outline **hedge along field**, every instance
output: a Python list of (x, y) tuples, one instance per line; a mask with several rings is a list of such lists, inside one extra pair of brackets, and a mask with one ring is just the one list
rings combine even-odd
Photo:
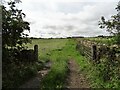
[(101, 44), (112, 45), (115, 43), (114, 38), (115, 37), (90, 37), (88, 38), (80, 38), (76, 39), (79, 41), (80, 40), (87, 40)]
[[(120, 65), (119, 50), (120, 48), (117, 47), (117, 49), (112, 49), (116, 47), (111, 48), (113, 47), (109, 47), (108, 43), (106, 47), (109, 49), (105, 49), (102, 45), (101, 49), (102, 47), (104, 52), (102, 57), (101, 55), (97, 60), (97, 62), (93, 62), (95, 61), (91, 59), (89, 61), (88, 59), (86, 63), (84, 58), (84, 60), (85, 64), (80, 64), (83, 65), (88, 64), (87, 67), (86, 65), (83, 71), (87, 72), (86, 74), (88, 75), (86, 76), (90, 78), (88, 79), (90, 79), (92, 83), (92, 87), (103, 88), (120, 88)], [(90, 44), (88, 42), (92, 43), (93, 42), (89, 41), (91, 38), (89, 39), (88, 37), (88, 40), (85, 38), (83, 42), (84, 42), (84, 45), (83, 46), (87, 45), (85, 46), (88, 48)], [(85, 48), (82, 50), (78, 50), (83, 53), (85, 50), (86, 52)], [(106, 38), (104, 39), (105, 38), (100, 39), (99, 37), (99, 40), (107, 40)], [(96, 52), (99, 53), (100, 53), (100, 51)], [(86, 56), (87, 57), (88, 57), (87, 53)], [(81, 42), (80, 38), (79, 41)], [(79, 47), (82, 47), (82, 43), (81, 46)], [(94, 38), (94, 39), (98, 40), (95, 38)], [(99, 54), (96, 55), (99, 56)], [(87, 42), (85, 41), (87, 40)], [(81, 61), (80, 59), (79, 61)], [(88, 71), (87, 69), (88, 67)]]

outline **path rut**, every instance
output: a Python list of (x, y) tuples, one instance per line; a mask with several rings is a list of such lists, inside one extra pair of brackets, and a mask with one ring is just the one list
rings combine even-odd
[[(79, 71), (79, 65), (74, 61), (76, 60), (71, 60), (73, 59), (69, 60), (68, 64), (69, 72), (66, 80), (67, 82), (66, 88), (70, 90), (72, 90), (74, 88), (90, 88), (89, 82), (88, 81), (82, 73), (82, 72)], [(45, 69), (47, 70), (42, 70), (38, 72), (37, 76), (31, 79), (27, 82), (18, 88), (34, 88), (38, 89), (36, 88), (40, 89), (40, 83), (42, 79), (49, 71), (49, 69)]]
[(45, 76), (46, 75), (47, 75), (50, 70), (51, 65), (52, 63), (50, 61), (46, 63), (44, 69), (39, 71), (38, 72), (36, 76), (36, 77), (33, 78), (28, 81), (19, 87), (20, 88), (29, 88), (40, 89), (40, 85), (41, 81)]
[(75, 60), (71, 60), (73, 59), (69, 60), (68, 64), (69, 70), (69, 74), (67, 80), (68, 85), (67, 86), (68, 89), (77, 88), (90, 88), (90, 86), (88, 81), (82, 73), (82, 72), (79, 71), (79, 67), (77, 63), (76, 64)]

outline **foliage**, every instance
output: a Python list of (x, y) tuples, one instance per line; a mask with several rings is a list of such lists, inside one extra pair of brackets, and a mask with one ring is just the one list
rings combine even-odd
[(3, 81), (2, 87), (5, 88), (12, 88), (17, 87), (21, 84), (26, 80), (35, 75), (37, 71), (36, 71), (37, 69), (34, 63), (31, 63), (34, 65), (24, 63), (19, 60), (23, 59), (24, 62), (24, 60), (21, 56), (21, 58), (18, 58), (19, 54), (20, 51), (24, 49), (25, 49), (25, 47), (24, 45), (29, 42), (29, 39), (26, 37), (29, 35), (25, 34), (24, 35), (24, 30), (26, 30), (30, 31), (29, 23), (26, 21), (24, 19), (26, 15), (20, 10), (16, 8), (16, 2), (11, 1), (9, 2), (8, 3), (8, 7), (5, 7), (5, 5), (0, 6), (2, 7), (2, 69)]
[(120, 44), (120, 2), (119, 2), (116, 8), (116, 9), (118, 13), (119, 14), (111, 16), (111, 19), (106, 21), (104, 17), (102, 15), (101, 20), (99, 23), (100, 27), (101, 28), (106, 28), (108, 32), (109, 32), (115, 36), (115, 42), (116, 44)]
[(109, 59), (103, 58), (99, 61), (101, 62), (95, 66), (98, 68), (96, 68), (98, 71), (98, 73), (101, 78), (101, 79), (105, 84), (102, 85), (102, 87), (107, 88), (120, 88), (119, 86), (120, 82), (119, 80), (120, 76), (119, 78), (120, 72), (119, 74), (120, 69), (119, 64), (120, 66), (120, 62), (116, 60), (112, 61)]
[(98, 42), (96, 43), (100, 44), (113, 45), (114, 43), (114, 38), (112, 37), (111, 39), (110, 37), (106, 38), (97, 38), (99, 37), (95, 38), (96, 37), (92, 38), (85, 38), (85, 40), (89, 40), (93, 42)]
[[(119, 77), (120, 79), (120, 72), (119, 74), (120, 68), (119, 53), (119, 49), (118, 47), (102, 46), (98, 49), (99, 52), (97, 53), (101, 52), (100, 61), (98, 58), (96, 63), (92, 62), (94, 61), (90, 61), (85, 59), (78, 60), (78, 59), (79, 58), (75, 59), (79, 61), (78, 62), (80, 65), (80, 69), (85, 72), (91, 81), (92, 86), (90, 87), (101, 88), (120, 88), (119, 85), (120, 87), (120, 82)], [(94, 39), (93, 40), (97, 38), (90, 38), (90, 39)], [(89, 38), (87, 39), (89, 40)]]
[(13, 63), (10, 64), (6, 66), (9, 68), (4, 69), (2, 73), (3, 74), (2, 79), (3, 79), (2, 83), (2, 87), (3, 89), (8, 88), (17, 88), (26, 81), (30, 79), (28, 78), (30, 78), (36, 75), (37, 71), (36, 64), (22, 64), (21, 62), (21, 66), (19, 65), (17, 65)]
[(26, 21), (22, 19), (24, 19), (26, 15), (22, 12), (22, 10), (17, 9), (15, 4), (17, 3), (11, 1), (11, 2), (8, 3), (9, 8), (6, 8), (3, 4), (2, 9), (2, 44), (3, 48), (14, 47), (20, 48), (20, 45), (21, 47), (23, 43), (27, 43), (28, 41), (27, 35), (28, 37), (28, 35), (23, 33), (24, 30), (28, 30), (28, 31), (30, 30), (29, 23)]

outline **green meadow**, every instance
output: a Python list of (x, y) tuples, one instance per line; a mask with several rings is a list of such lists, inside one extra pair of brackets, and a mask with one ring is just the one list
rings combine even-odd
[(75, 56), (78, 56), (79, 55), (76, 50), (76, 43), (74, 39), (34, 39), (33, 41), (32, 39), (32, 44), (28, 44), (28, 47), (31, 48), (35, 45), (37, 44), (39, 47), (39, 60), (44, 62), (45, 61), (50, 60), (52, 63), (51, 69), (47, 76), (43, 79), (42, 84), (42, 88), (46, 89), (46, 87), (50, 89), (51, 89), (52, 86), (52, 89), (58, 88), (62, 88), (65, 87), (65, 81), (67, 74), (68, 69), (68, 65), (67, 63), (69, 59), (73, 58), (74, 60)]
[(116, 86), (108, 82), (104, 82), (102, 78), (103, 78), (104, 75), (101, 75), (99, 69), (101, 69), (101, 67), (99, 67), (99, 65), (95, 65), (92, 61), (93, 60), (90, 60), (84, 56), (81, 55), (79, 51), (76, 50), (77, 41), (74, 39), (32, 39), (32, 44), (30, 44), (26, 45), (30, 48), (34, 48), (32, 47), (37, 44), (39, 47), (39, 61), (46, 62), (44, 61), (50, 60), (52, 63), (52, 65), (49, 73), (44, 77), (42, 81), (41, 88), (44, 90), (55, 90), (56, 88), (61, 89), (61, 88), (65, 88), (66, 82), (66, 78), (68, 74), (68, 60), (72, 59), (76, 61), (79, 65), (79, 71), (83, 73), (83, 75), (88, 79), (91, 88), (103, 88), (118, 87), (116, 83)]
[(33, 49), (34, 45), (38, 45), (39, 51), (38, 50), (39, 55), (39, 59), (42, 60), (48, 58), (46, 57), (49, 52), (56, 49), (61, 49), (65, 46), (68, 41), (68, 39), (32, 39), (31, 45), (30, 43), (28, 44), (27, 45), (29, 49)]

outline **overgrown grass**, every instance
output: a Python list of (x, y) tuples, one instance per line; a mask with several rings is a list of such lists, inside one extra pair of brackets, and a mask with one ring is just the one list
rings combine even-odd
[[(117, 72), (114, 70), (113, 69), (111, 73), (109, 70), (109, 73), (108, 73), (106, 65), (102, 63), (98, 64), (95, 64), (90, 61), (89, 61), (83, 57), (81, 57), (80, 60), (78, 58), (77, 61), (80, 66), (80, 68), (89, 80), (91, 84), (91, 87), (94, 88), (120, 88), (120, 80), (116, 78), (120, 77), (117, 75), (119, 74), (114, 74)], [(108, 78), (111, 77), (111, 79), (107, 81), (105, 81), (105, 78)], [(112, 75), (113, 76), (108, 76), (109, 74), (110, 72)], [(112, 66), (111, 68), (113, 68)]]
[(112, 59), (105, 58), (101, 58), (100, 63), (95, 63), (95, 62), (84, 57), (80, 55), (77, 55), (79, 56), (76, 55), (80, 53), (78, 52), (77, 51), (75, 55), (73, 55), (75, 60), (76, 60), (80, 67), (80, 70), (83, 71), (83, 72), (89, 80), (91, 84), (91, 87), (94, 88), (120, 88), (120, 81), (119, 77), (120, 73), (119, 74), (120, 69), (119, 64), (120, 66), (120, 62), (119, 60), (113, 61), (111, 62), (110, 60)]
[(66, 55), (64, 54), (68, 51), (64, 51), (64, 48), (68, 47), (66, 46), (69, 41), (68, 39), (33, 39), (32, 42), (32, 44), (28, 44), (28, 47), (31, 48), (36, 44), (39, 46), (39, 60), (43, 62), (45, 62), (49, 60), (52, 62), (52, 66), (50, 71), (46, 77), (42, 80), (42, 83), (41, 88), (45, 89), (49, 90), (47, 89), (52, 90), (58, 88), (63, 88), (65, 83), (64, 82), (64, 81), (66, 77), (68, 68), (67, 67), (67, 63), (68, 59)]
[(2, 84), (2, 88), (17, 88), (26, 81), (35, 76), (37, 72), (36, 64), (28, 64), (16, 66), (15, 64), (12, 64), (6, 67), (8, 68), (5, 68), (9, 70), (6, 70), (4, 68), (2, 79), (3, 79)]
[[(81, 55), (80, 55), (79, 51), (76, 51), (76, 41), (73, 39), (62, 39), (61, 41), (57, 40), (56, 41), (55, 43), (54, 40), (56, 39), (50, 41), (54, 42), (51, 45), (53, 45), (52, 48), (51, 47), (50, 45), (48, 49), (46, 48), (47, 49), (45, 53), (44, 52), (42, 56), (41, 54), (43, 60), (50, 60), (52, 62), (52, 66), (50, 71), (47, 76), (43, 79), (42, 84), (42, 86), (41, 84), (43, 90), (45, 89), (46, 90), (51, 90), (60, 89), (65, 87), (65, 79), (67, 75), (67, 69), (68, 71), (67, 65), (67, 61), (70, 59), (72, 59), (76, 61), (79, 65), (80, 66), (79, 71), (83, 73), (89, 81), (90, 83), (90, 87), (93, 88), (111, 88), (118, 87), (116, 83), (113, 84), (112, 82), (105, 82), (103, 79), (104, 69), (107, 68), (103, 65), (102, 64), (100, 65), (93, 63), (93, 61), (89, 60), (85, 57)], [(45, 45), (49, 45), (49, 44), (40, 44), (44, 46), (41, 46), (41, 49), (46, 47)], [(46, 40), (46, 43), (50, 43), (49, 39), (48, 42)], [(40, 50), (39, 53), (42, 53), (42, 50)], [(61, 45), (63, 46), (59, 46), (59, 49), (57, 45)], [(102, 69), (103, 72), (102, 73), (100, 69)], [(60, 44), (55, 44), (58, 43)], [(49, 50), (50, 47), (51, 49), (50, 48)]]
[[(70, 39), (66, 41), (65, 40), (66, 44), (64, 44), (64, 47), (60, 48), (59, 49), (55, 48), (52, 50), (48, 52), (47, 51), (44, 57), (44, 60), (51, 60), (52, 64), (51, 70), (50, 71), (46, 77), (42, 80), (42, 82), (41, 86), (43, 90), (51, 90), (60, 89), (65, 87), (65, 81), (67, 74), (67, 69), (68, 71), (67, 64), (68, 60), (71, 59), (76, 60), (76, 61), (79, 65), (80, 66), (79, 70), (80, 72), (83, 71), (83, 72), (86, 76), (91, 82), (92, 83), (91, 87), (97, 87), (98, 84), (99, 87), (99, 82), (98, 82), (100, 78), (98, 77), (96, 80), (96, 76), (93, 74), (96, 74), (95, 67), (92, 63), (90, 63), (88, 59), (86, 59), (83, 55), (82, 57), (78, 51), (76, 51), (76, 41), (74, 39)], [(49, 40), (48, 44), (50, 42)], [(95, 85), (96, 83), (97, 85)]]
[(60, 57), (56, 57), (56, 60), (54, 60), (53, 64), (50, 71), (47, 76), (43, 79), (42, 83), (41, 87), (42, 86), (41, 88), (44, 90), (54, 90), (58, 88), (59, 89), (64, 87), (65, 82), (64, 81), (66, 77), (68, 68), (67, 67), (67, 59)]
[(65, 81), (68, 69), (67, 62), (68, 62), (68, 58), (66, 54), (68, 52), (64, 49), (68, 48), (67, 44), (65, 47), (61, 49), (57, 49), (53, 50), (50, 52), (50, 56), (49, 57), (52, 63), (52, 66), (50, 71), (47, 76), (43, 79), (42, 84), (43, 85), (41, 85), (43, 90), (53, 90), (60, 89), (65, 87)]
[(68, 76), (67, 69), (68, 71), (67, 64), (68, 60), (71, 59), (76, 60), (79, 65), (80, 65), (80, 69), (79, 70), (83, 69), (89, 64), (85, 62), (88, 60), (84, 61), (87, 58), (84, 58), (84, 57), (80, 55), (78, 51), (76, 51), (76, 41), (73, 40), (75, 39), (69, 39), (64, 48), (60, 49), (57, 49), (50, 52), (50, 58), (49, 56), (50, 60), (54, 63), (53, 64), (51, 68), (51, 70), (47, 76), (43, 79), (42, 84), (42, 89), (45, 90), (53, 90), (60, 89), (65, 87), (65, 82), (67, 74)]

